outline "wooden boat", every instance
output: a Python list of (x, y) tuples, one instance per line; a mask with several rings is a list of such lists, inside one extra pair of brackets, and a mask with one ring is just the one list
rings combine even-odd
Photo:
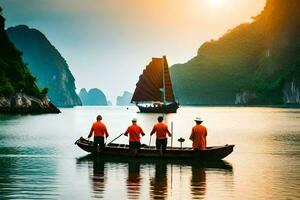
[(140, 111), (140, 112), (145, 113), (175, 113), (179, 106), (178, 103), (174, 102), (166, 104), (158, 104), (154, 103), (153, 106), (147, 106), (137, 105)]
[(152, 60), (143, 72), (143, 74), (139, 77), (139, 81), (137, 82), (136, 87), (131, 102), (136, 104), (141, 112), (146, 113), (176, 113), (177, 109), (179, 108), (179, 104), (175, 100), (167, 61), (166, 56), (161, 57), (163, 58), (152, 58)]
[[(207, 149), (203, 151), (195, 151), (191, 148), (185, 147), (182, 148), (178, 147), (168, 147), (166, 151), (162, 152), (158, 150), (156, 150), (154, 146), (141, 145), (141, 148), (136, 151), (131, 149), (129, 149), (129, 145), (123, 144), (118, 144), (112, 143), (107, 145), (106, 145), (104, 149), (100, 152), (98, 152), (101, 157), (109, 156), (109, 157), (113, 156), (124, 157), (146, 158), (150, 158), (179, 159), (191, 159), (205, 161), (212, 161), (221, 160), (233, 152), (234, 145), (215, 146), (211, 147), (207, 147)], [(82, 149), (87, 152), (92, 153), (96, 153), (93, 143), (94, 142), (81, 138), (74, 143)]]

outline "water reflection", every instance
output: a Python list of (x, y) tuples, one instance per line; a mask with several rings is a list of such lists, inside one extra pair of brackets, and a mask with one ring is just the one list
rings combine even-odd
[[(121, 189), (118, 194), (122, 197), (127, 196), (127, 199), (141, 199), (145, 198), (156, 199), (168, 199), (172, 198), (179, 199), (183, 197), (189, 199), (206, 199), (208, 194), (207, 190), (214, 191), (216, 186), (225, 185), (227, 191), (233, 191), (233, 176), (231, 164), (224, 161), (203, 163), (202, 164), (189, 161), (185, 161), (147, 160), (132, 160), (124, 158), (102, 158), (89, 155), (78, 159), (82, 169), (87, 162), (89, 167), (93, 166), (92, 173), (89, 173), (89, 178), (91, 185), (93, 194), (92, 198), (105, 198), (104, 192), (108, 189), (107, 182), (113, 183), (113, 185)], [(122, 180), (121, 175), (117, 180), (113, 177), (121, 170), (127, 170), (127, 175)], [(122, 188), (123, 188), (126, 193), (121, 192)], [(206, 182), (214, 183), (211, 185)], [(126, 188), (122, 187), (123, 184)]]
[(80, 158), (78, 158), (76, 163), (78, 167), (82, 168), (93, 169), (90, 171), (89, 169), (89, 180), (92, 190), (92, 197), (95, 198), (103, 198), (104, 196), (105, 187), (107, 180), (106, 168), (105, 165), (106, 161), (99, 157), (96, 157), (91, 155), (87, 155)]
[(204, 199), (206, 192), (206, 169), (202, 167), (194, 166), (192, 166), (192, 173), (190, 185), (191, 191), (191, 195), (193, 199)]
[[(217, 190), (218, 185), (220, 185), (224, 184), (225, 186), (223, 187), (229, 187), (224, 190), (228, 191), (232, 191), (234, 187), (233, 182), (233, 168), (231, 164), (225, 161), (217, 161), (215, 162), (209, 162), (201, 164), (195, 164), (191, 166), (191, 172), (192, 170), (190, 181), (190, 188), (191, 198), (194, 199), (206, 199), (208, 196), (207, 191), (213, 191), (213, 193), (217, 194), (216, 197), (221, 196), (219, 195), (223, 196), (226, 200), (225, 195), (219, 194), (218, 194), (214, 191)], [(212, 182), (214, 184), (208, 184), (208, 182)], [(208, 197), (212, 198), (213, 194)]]
[(93, 158), (93, 173), (90, 177), (93, 189), (93, 193), (95, 198), (103, 198), (103, 196), (105, 189), (106, 176), (105, 175), (105, 164), (104, 160), (98, 157), (94, 157), (96, 158)]
[(155, 175), (154, 177), (150, 179), (150, 197), (153, 199), (166, 199), (167, 195), (168, 195), (168, 191), (167, 166), (166, 162), (156, 162), (155, 165)]
[(139, 199), (140, 197), (141, 178), (140, 173), (140, 163), (135, 161), (129, 161), (128, 164), (128, 170), (127, 187), (127, 193), (128, 199)]

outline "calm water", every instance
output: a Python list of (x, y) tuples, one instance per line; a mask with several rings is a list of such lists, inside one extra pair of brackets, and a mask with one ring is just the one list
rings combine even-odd
[[(141, 140), (144, 144), (149, 144), (149, 133), (156, 118), (157, 114), (144, 114), (136, 113), (136, 107), (79, 107), (72, 109), (62, 109), (62, 114), (57, 115), (53, 114), (28, 116), (0, 116), (0, 199), (94, 199), (98, 198), (109, 199), (254, 199), (300, 199), (300, 109), (262, 108), (220, 107), (183, 107), (179, 109), (177, 114), (166, 115), (166, 122), (170, 125), (172, 121), (174, 125), (174, 146), (179, 146), (177, 139), (181, 137), (185, 138), (184, 146), (191, 146), (191, 142), (187, 141), (191, 127), (195, 124), (192, 120), (195, 116), (199, 115), (205, 119), (204, 125), (208, 127), (208, 145), (236, 144), (234, 152), (221, 163), (215, 164), (199, 165), (179, 162), (173, 163), (162, 161), (153, 162), (117, 160), (105, 160), (89, 158), (87, 154), (74, 145), (75, 140), (82, 136), (87, 136), (91, 125), (97, 114), (102, 114), (110, 135), (109, 141), (124, 131), (130, 123), (131, 117), (137, 117), (140, 124), (148, 135)], [(115, 142), (125, 143), (128, 139), (124, 136)]]

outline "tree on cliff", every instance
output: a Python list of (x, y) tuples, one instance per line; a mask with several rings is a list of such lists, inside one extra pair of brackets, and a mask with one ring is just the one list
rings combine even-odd
[(36, 29), (29, 27), (25, 25), (20, 25), (13, 27), (9, 27), (6, 32), (11, 42), (13, 42), (17, 49), (21, 50), (23, 52), (22, 59), (29, 65), (27, 66), (32, 74), (37, 77), (37, 84), (39, 88), (48, 87), (48, 97), (51, 101), (53, 103), (58, 106), (70, 106), (81, 105), (81, 101), (75, 91), (76, 90), (75, 83), (75, 79), (66, 61), (59, 51), (54, 47), (43, 33)]
[(2, 9), (0, 6), (0, 66), (0, 96), (4, 96), (7, 97), (13, 95), (18, 92), (22, 92), (35, 97), (41, 98), (45, 96), (46, 90), (40, 91), (36, 84), (36, 78), (32, 76), (26, 65), (23, 62), (21, 57), (22, 53), (18, 51), (15, 47), (9, 40), (4, 29), (5, 27), (5, 18), (1, 15)]
[(300, 42), (300, 14), (299, 10), (300, 4), (300, 0), (267, 0), (265, 8), (258, 16), (254, 17), (252, 22), (242, 24), (230, 30), (217, 40), (213, 40), (205, 43), (199, 48), (196, 56), (184, 64), (178, 64), (171, 67), (170, 71), (176, 98), (182, 104), (235, 104), (237, 97), (241, 94), (250, 94), (247, 103), (258, 104), (269, 104), (300, 103)]

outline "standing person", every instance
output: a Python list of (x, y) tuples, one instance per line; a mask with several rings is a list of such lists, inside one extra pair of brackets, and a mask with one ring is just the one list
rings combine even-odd
[(196, 117), (194, 121), (196, 122), (196, 124), (192, 129), (191, 134), (189, 139), (193, 141), (193, 149), (196, 150), (205, 150), (206, 148), (206, 142), (207, 130), (205, 126), (201, 125), (201, 124), (203, 121), (201, 117)]
[(157, 117), (158, 123), (155, 124), (150, 134), (150, 135), (154, 135), (152, 134), (156, 133), (156, 149), (160, 150), (165, 151), (167, 146), (167, 133), (170, 138), (172, 136), (169, 130), (168, 131), (168, 126), (164, 123), (163, 122), (163, 117), (161, 116)]
[(140, 143), (140, 135), (144, 136), (145, 134), (140, 126), (137, 125), (137, 120), (138, 119), (134, 118), (132, 120), (132, 125), (128, 127), (125, 133), (123, 134), (126, 136), (128, 136), (129, 133), (129, 145), (130, 149), (139, 149), (141, 144)]
[(88, 138), (92, 137), (93, 133), (94, 135), (94, 141), (95, 151), (96, 149), (98, 153), (99, 151), (100, 150), (96, 147), (99, 145), (101, 150), (102, 149), (104, 148), (104, 137), (106, 137), (106, 139), (109, 135), (107, 131), (107, 129), (104, 123), (102, 121), (101, 123), (102, 117), (101, 115), (98, 115), (96, 119), (97, 121), (93, 123), (92, 127), (91, 128), (90, 132), (88, 136)]

